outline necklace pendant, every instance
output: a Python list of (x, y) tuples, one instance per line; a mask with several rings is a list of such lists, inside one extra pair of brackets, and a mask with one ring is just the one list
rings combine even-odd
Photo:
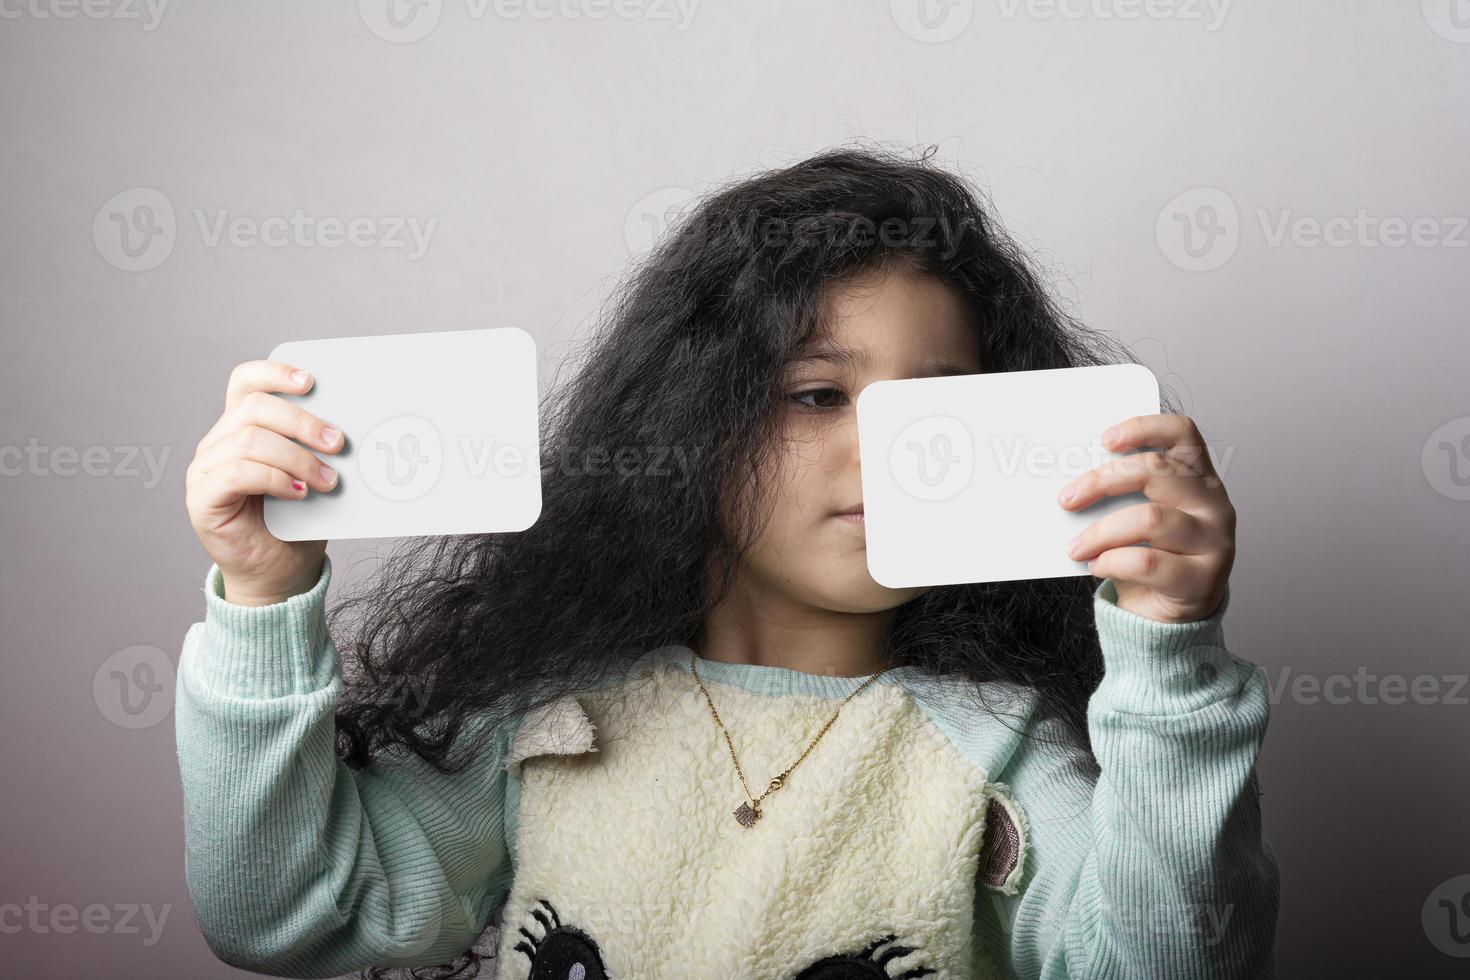
[(748, 828), (753, 827), (762, 814), (758, 807), (753, 808), (748, 802), (742, 802), (733, 812), (736, 819), (743, 827)]

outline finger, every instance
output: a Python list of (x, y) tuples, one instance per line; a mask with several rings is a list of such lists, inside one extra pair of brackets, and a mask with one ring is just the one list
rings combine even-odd
[(1212, 490), (1206, 486), (1198, 474), (1184, 463), (1160, 452), (1144, 451), (1111, 460), (1081, 475), (1069, 483), (1059, 492), (1058, 499), (1062, 506), (1071, 510), (1081, 509), (1104, 497), (1139, 491), (1151, 499), (1167, 506), (1182, 508), (1200, 505), (1224, 494), (1223, 485)]
[(1195, 473), (1212, 489), (1222, 484), (1207, 450), (1205, 441), (1193, 419), (1188, 416), (1172, 413), (1133, 416), (1104, 432), (1103, 443), (1106, 448), (1115, 452), (1150, 447), (1179, 462)]
[(1167, 507), (1154, 501), (1121, 509), (1097, 520), (1068, 543), (1068, 554), (1075, 560), (1087, 560), (1107, 550), (1147, 541), (1151, 547), (1177, 554), (1203, 554), (1214, 550), (1214, 533), (1196, 518), (1176, 508)]
[(1209, 589), (1209, 568), (1201, 559), (1172, 553), (1155, 547), (1127, 546), (1103, 551), (1089, 562), (1089, 572), (1097, 578), (1112, 578), (1120, 582), (1145, 587), (1166, 596), (1187, 596)]
[(344, 445), (342, 434), (336, 427), (280, 396), (259, 391), (246, 393), (235, 408), (227, 410), (200, 443), (197, 452), (202, 452), (230, 432), (251, 425), (271, 430), (324, 453), (338, 453)]
[(274, 431), (252, 425), (231, 431), (205, 449), (196, 459), (198, 468), (206, 473), (215, 468), (236, 459), (248, 459), (282, 470), (320, 492), (330, 491), (337, 483), (337, 471), (305, 448)]
[(299, 499), (307, 494), (307, 484), (278, 469), (249, 459), (234, 459), (206, 472), (196, 471), (189, 476), (199, 502), (205, 511), (219, 511), (231, 509), (244, 497), (256, 495), (268, 495), (283, 499)]
[(253, 360), (240, 363), (232, 371), (227, 385), (225, 409), (229, 410), (237, 405), (250, 393), (256, 391), (301, 394), (310, 389), (314, 380), (309, 371), (283, 362), (264, 360)]

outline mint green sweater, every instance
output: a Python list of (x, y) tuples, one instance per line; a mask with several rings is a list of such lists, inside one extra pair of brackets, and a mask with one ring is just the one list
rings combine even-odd
[[(331, 562), (313, 589), (271, 607), (226, 603), (217, 566), (205, 578), (205, 618), (186, 634), (179, 669), (175, 725), (185, 804), (186, 876), (200, 927), (214, 953), (233, 966), (286, 976), (334, 976), (372, 965), (430, 965), (454, 959), (490, 927), (494, 977), (1012, 977), (1225, 978), (1271, 976), (1278, 890), (1277, 862), (1261, 833), (1254, 765), (1268, 718), (1263, 674), (1225, 649), (1220, 625), (1230, 598), (1206, 621), (1165, 625), (1118, 608), (1112, 579), (1098, 586), (1093, 606), (1107, 673), (1088, 706), (1088, 723), (1101, 775), (1094, 779), (1052, 723), (1034, 718), (1034, 694), (1022, 688), (987, 684), (982, 702), (963, 681), (895, 668), (843, 707), (839, 720), (748, 828), (730, 814), (744, 797), (681, 646), (649, 651), (620, 683), (566, 698), (493, 733), (470, 769), (446, 776), (397, 747), (356, 771), (335, 755), (333, 716), (342, 682), (337, 654), (323, 622)], [(734, 738), (754, 792), (791, 762), (857, 680), (700, 659), (698, 669)]]

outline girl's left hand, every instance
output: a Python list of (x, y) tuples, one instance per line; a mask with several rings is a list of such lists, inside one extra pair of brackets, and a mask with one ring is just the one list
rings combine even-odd
[[(1069, 555), (1076, 560), (1091, 559), (1088, 567), (1095, 576), (1115, 579), (1119, 607), (1159, 622), (1172, 623), (1205, 620), (1218, 609), (1234, 562), (1236, 514), (1192, 418), (1175, 414), (1134, 416), (1103, 433), (1103, 447), (1115, 452), (1146, 446), (1160, 451), (1146, 450), (1118, 458), (1078, 476), (1059, 492), (1059, 502), (1068, 510), (1082, 509), (1103, 497), (1138, 491), (1150, 501), (1118, 510), (1093, 522), (1069, 544)], [(1128, 547), (1146, 540), (1150, 547)]]

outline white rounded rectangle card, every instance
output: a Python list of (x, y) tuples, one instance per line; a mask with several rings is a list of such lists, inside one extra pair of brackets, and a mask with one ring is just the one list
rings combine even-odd
[(1057, 502), (1058, 491), (1078, 475), (1123, 455), (1102, 447), (1101, 432), (1130, 417), (1160, 413), (1159, 382), (1148, 368), (1136, 363), (874, 382), (857, 399), (867, 563), (874, 581), (891, 588), (1048, 578), (1088, 574), (1087, 564), (1067, 555), (1066, 542), (1100, 517), (1147, 500), (1137, 492), (1102, 498), (1081, 511), (1067, 511)]
[(277, 347), (269, 357), (311, 371), (316, 382), (304, 396), (283, 396), (344, 431), (346, 445), (339, 455), (317, 454), (339, 471), (338, 485), (329, 493), (310, 492), (301, 500), (264, 497), (264, 519), (271, 534), (284, 541), (524, 531), (536, 521), (542, 505), (538, 418), (537, 355), (533, 337), (517, 327), (288, 342)]

